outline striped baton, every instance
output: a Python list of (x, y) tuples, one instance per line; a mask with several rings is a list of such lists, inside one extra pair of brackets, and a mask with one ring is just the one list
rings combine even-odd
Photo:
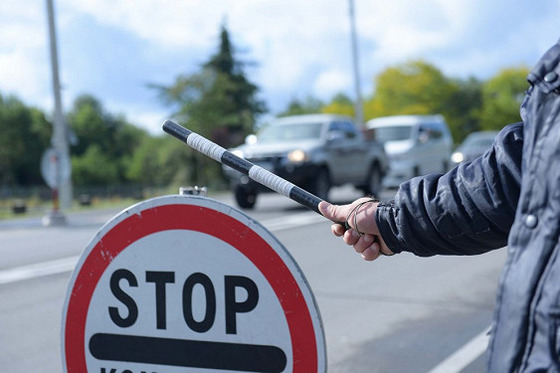
[(202, 136), (193, 132), (170, 120), (166, 120), (162, 126), (164, 131), (182, 141), (194, 149), (225, 165), (230, 167), (246, 175), (251, 179), (293, 200), (307, 208), (320, 214), (318, 206), (322, 199), (293, 184), (263, 168), (235, 155), (227, 150)]

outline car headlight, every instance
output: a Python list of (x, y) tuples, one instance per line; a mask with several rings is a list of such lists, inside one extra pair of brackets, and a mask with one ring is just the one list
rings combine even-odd
[(465, 157), (463, 153), (461, 152), (454, 152), (451, 156), (451, 160), (455, 163), (460, 163), (464, 161)]
[(308, 160), (309, 158), (306, 152), (302, 150), (298, 149), (292, 151), (288, 153), (287, 157), (290, 162), (295, 163), (302, 163)]

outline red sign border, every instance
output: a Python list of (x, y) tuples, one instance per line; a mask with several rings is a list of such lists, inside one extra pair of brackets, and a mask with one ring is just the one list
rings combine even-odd
[(87, 371), (85, 352), (85, 328), (90, 301), (101, 277), (113, 259), (135, 241), (148, 235), (167, 230), (192, 230), (211, 235), (233, 246), (248, 258), (264, 276), (270, 284), (282, 306), (288, 325), (292, 344), (293, 364), (293, 372), (317, 372), (319, 365), (319, 360), (315, 328), (308, 306), (298, 283), (284, 261), (269, 243), (248, 226), (222, 212), (203, 206), (180, 203), (153, 205), (132, 215), (118, 223), (103, 235), (89, 252), (71, 285), (71, 291), (66, 302), (66, 313), (63, 320), (63, 355), (68, 373), (82, 373)]

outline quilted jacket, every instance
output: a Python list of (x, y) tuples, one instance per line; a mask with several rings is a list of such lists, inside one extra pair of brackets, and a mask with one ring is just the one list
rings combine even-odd
[(444, 175), (436, 174), (415, 178), (401, 185), (393, 202), (381, 202), (376, 213), (376, 220), (382, 237), (393, 252), (408, 251), (420, 256), (442, 255), (473, 255), (504, 247), (508, 249), (508, 257), (500, 283), (488, 356), (488, 372), (560, 372), (560, 107), (560, 42), (546, 52), (528, 76), (529, 87), (520, 111), (522, 122), (506, 126), (497, 136), (491, 149), (472, 162), (459, 165)]

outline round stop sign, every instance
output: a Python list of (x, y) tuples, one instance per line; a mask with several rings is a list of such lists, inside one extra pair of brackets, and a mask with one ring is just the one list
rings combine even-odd
[(257, 222), (241, 212), (214, 200), (196, 196), (167, 196), (144, 201), (125, 210), (103, 226), (84, 251), (72, 275), (64, 307), (62, 324), (62, 347), (63, 363), (66, 372), (126, 373), (139, 372), (193, 372), (202, 369), (260, 372), (313, 372), (326, 370), (326, 353), (320, 315), (312, 293), (301, 271), (289, 253), (275, 237)]

